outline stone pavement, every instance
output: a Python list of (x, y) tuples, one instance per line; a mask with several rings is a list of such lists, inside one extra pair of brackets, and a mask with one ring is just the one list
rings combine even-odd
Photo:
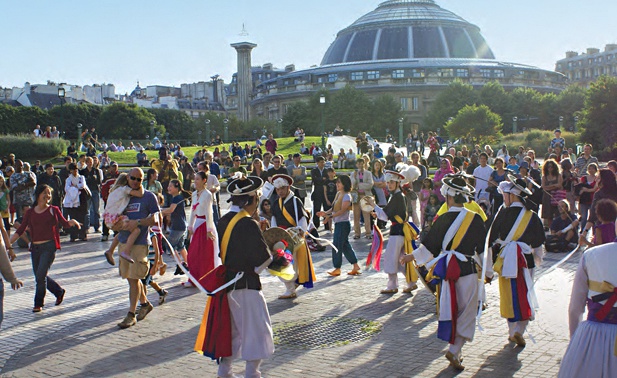
[[(482, 377), (550, 377), (556, 375), (568, 342), (567, 310), (572, 278), (580, 253), (547, 277), (538, 272), (537, 291), (542, 308), (537, 320), (530, 324), (527, 348), (520, 349), (507, 342), (507, 325), (499, 316), (496, 282), (487, 287), (489, 307), (482, 319), (483, 332), (476, 332), (476, 339), (464, 348), (466, 370), (460, 374), (454, 371), (443, 357), (447, 344), (435, 338), (437, 325), (433, 296), (425, 290), (419, 290), (412, 296), (400, 293), (392, 296), (379, 295), (386, 282), (385, 273), (369, 271), (358, 277), (346, 276), (331, 278), (325, 272), (331, 268), (330, 249), (313, 255), (318, 280), (313, 289), (300, 289), (298, 298), (289, 302), (276, 299), (284, 290), (282, 283), (267, 273), (263, 275), (264, 290), (275, 330), (283, 323), (337, 317), (377, 322), (377, 334), (365, 341), (344, 343), (326, 349), (302, 349), (278, 345), (273, 358), (262, 365), (264, 377)], [(167, 303), (157, 307), (157, 295), (151, 289), (149, 298), (156, 307), (145, 320), (124, 331), (115, 326), (126, 314), (128, 303), (128, 286), (104, 260), (101, 252), (110, 244), (91, 234), (88, 242), (69, 243), (65, 240), (50, 273), (67, 291), (64, 304), (53, 306), (53, 295), (48, 293), (44, 311), (36, 314), (31, 313), (34, 283), (27, 251), (21, 250), (14, 265), (17, 274), (25, 283), (25, 287), (15, 292), (9, 289), (5, 294), (5, 319), (0, 332), (0, 374), (4, 377), (34, 377), (43, 376), (88, 377), (129, 376), (153, 377), (172, 375), (176, 377), (216, 377), (216, 363), (191, 351), (207, 297), (192, 289), (181, 288), (182, 276), (173, 276), (174, 264), (170, 256), (164, 256), (170, 267), (166, 275), (156, 279), (169, 293)], [(351, 242), (363, 264), (370, 246), (369, 241), (362, 239)], [(562, 258), (562, 254), (548, 254), (544, 267)], [(243, 363), (237, 362), (236, 373), (243, 373)]]

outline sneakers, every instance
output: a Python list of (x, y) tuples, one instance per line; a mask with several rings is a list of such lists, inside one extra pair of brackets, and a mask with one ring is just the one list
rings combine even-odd
[(42, 306), (35, 306), (32, 311), (33, 313), (37, 313), (42, 311)]
[(127, 316), (124, 318), (122, 322), (118, 323), (118, 325), (121, 329), (125, 329), (130, 327), (136, 324), (136, 318), (134, 313), (130, 312), (128, 312)]
[(55, 305), (57, 306), (61, 304), (63, 301), (66, 291), (67, 290), (63, 289), (61, 295), (59, 295), (56, 299)]
[(159, 300), (158, 304), (161, 305), (165, 303), (166, 297), (168, 295), (168, 291), (164, 290), (163, 290), (162, 294), (159, 295)]
[(109, 235), (103, 235), (101, 239), (101, 242), (108, 241)]
[(141, 304), (137, 312), (136, 320), (138, 321), (142, 321), (153, 309), (153, 305), (149, 302), (145, 304)]

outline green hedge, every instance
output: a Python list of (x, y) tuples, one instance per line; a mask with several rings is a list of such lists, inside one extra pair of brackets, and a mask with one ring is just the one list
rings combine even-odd
[[(502, 139), (500, 144), (493, 147), (496, 152), (504, 144), (507, 146), (508, 150), (512, 155), (518, 152), (518, 147), (522, 146), (526, 148), (531, 148), (536, 152), (536, 156), (543, 157), (546, 153), (551, 141), (554, 137), (554, 132), (543, 130), (532, 130), (527, 132), (507, 135)], [(579, 135), (571, 132), (563, 131), (562, 136), (566, 141), (566, 147), (571, 149), (572, 147), (576, 153), (576, 144), (579, 143)]]
[(29, 135), (0, 135), (0, 157), (7, 156), (11, 153), (14, 153), (18, 159), (24, 160), (39, 159), (45, 159), (52, 158), (65, 153), (68, 146), (68, 141), (61, 139), (35, 138)]

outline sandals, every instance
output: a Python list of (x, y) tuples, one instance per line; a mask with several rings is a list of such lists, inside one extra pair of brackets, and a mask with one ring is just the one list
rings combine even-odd
[(334, 277), (342, 275), (341, 274), (341, 273), (340, 269), (335, 269), (331, 271), (326, 272), (328, 273), (327, 274)]
[(119, 255), (121, 258), (132, 264), (135, 262), (130, 256), (131, 255), (126, 254), (126, 252), (120, 252)]
[(113, 266), (115, 266), (115, 261), (113, 257), (113, 254), (108, 254), (109, 251), (108, 251), (104, 253), (104, 257), (106, 258), (107, 263), (108, 263)]

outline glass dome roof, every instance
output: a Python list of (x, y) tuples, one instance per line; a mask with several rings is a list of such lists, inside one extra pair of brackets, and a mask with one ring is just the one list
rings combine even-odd
[(432, 0), (390, 0), (382, 3), (373, 11), (361, 17), (350, 26), (340, 31), (324, 56), (321, 64), (325, 65), (355, 62), (400, 59), (436, 58), (455, 58), (496, 59), (481, 34), (479, 28), (453, 13), (440, 7)]

